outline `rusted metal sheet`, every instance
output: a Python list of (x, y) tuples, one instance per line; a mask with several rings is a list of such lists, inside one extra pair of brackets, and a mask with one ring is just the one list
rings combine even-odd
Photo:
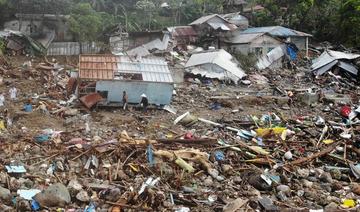
[(103, 97), (98, 93), (93, 93), (86, 95), (80, 98), (80, 100), (84, 105), (85, 107), (89, 109), (95, 105), (99, 102), (103, 100)]
[(66, 87), (67, 93), (68, 97), (69, 96), (75, 92), (77, 83), (77, 79), (72, 77), (70, 78), (69, 79)]
[(117, 63), (120, 62), (118, 57), (111, 55), (80, 55), (79, 64), (79, 76), (81, 79), (102, 80), (110, 80), (114, 78), (114, 73), (116, 69), (117, 71)]

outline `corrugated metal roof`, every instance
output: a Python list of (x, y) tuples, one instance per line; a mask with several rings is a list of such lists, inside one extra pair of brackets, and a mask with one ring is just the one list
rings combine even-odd
[(94, 80), (99, 79), (105, 79), (109, 80), (114, 78), (114, 73), (117, 68), (118, 57), (111, 55), (80, 55), (79, 62), (79, 77), (83, 79), (90, 79)]
[(122, 61), (118, 63), (118, 68), (117, 72), (122, 73), (141, 73), (142, 75), (143, 81), (173, 83), (173, 81), (171, 73), (166, 62), (163, 58), (142, 58), (134, 60), (131, 60), (130, 57), (124, 56), (120, 56)]
[(335, 60), (345, 59), (348, 60), (353, 60), (359, 58), (360, 58), (360, 55), (358, 54), (354, 54), (341, 52), (337, 51), (328, 50), (324, 52), (318, 57), (318, 58), (314, 60), (312, 65), (310, 69), (314, 70), (318, 69), (327, 64), (330, 63)]
[(228, 21), (219, 15), (217, 14), (211, 14), (213, 15), (209, 15), (201, 17), (189, 24), (190, 25), (199, 25), (205, 23), (211, 19), (215, 17), (216, 17), (224, 21), (224, 23), (229, 23)]
[(328, 50), (324, 52), (323, 52), (318, 58), (314, 60), (312, 65), (311, 68), (313, 72), (317, 75), (321, 75), (330, 70), (333, 66), (337, 65), (347, 71), (353, 74), (357, 75), (359, 73), (358, 72), (357, 68), (349, 63), (344, 63), (339, 60), (353, 60), (359, 58), (360, 58), (360, 54), (355, 54), (336, 51)]
[[(242, 70), (239, 64), (235, 58), (230, 54), (224, 50), (222, 49), (218, 49), (220, 50), (203, 52), (193, 54), (187, 62), (185, 66), (187, 69), (195, 67), (199, 67), (203, 65), (210, 64), (214, 64), (220, 67), (224, 70), (225, 70), (229, 73), (227, 77), (231, 78), (234, 82), (246, 76), (245, 72)], [(206, 76), (206, 74), (212, 75), (216, 72), (212, 70), (201, 70), (201, 71), (197, 73), (201, 73)]]
[[(51, 43), (47, 50), (47, 55), (64, 55), (68, 56), (75, 55), (79, 55), (80, 53), (85, 54), (95, 54), (101, 51), (101, 47), (95, 43), (87, 42), (82, 42), (80, 46), (80, 42), (54, 42), (52, 43)], [(81, 51), (80, 52), (80, 48), (81, 46)]]
[[(195, 25), (200, 25), (206, 23), (214, 29), (216, 30), (220, 28), (221, 29), (225, 31), (233, 30), (237, 28), (234, 24), (230, 23), (229, 21), (225, 19), (221, 16), (217, 14), (214, 14), (210, 15), (201, 17), (193, 22), (189, 24), (190, 26)], [(214, 18), (216, 18), (215, 17), (221, 20), (223, 22), (209, 21)]]
[(254, 33), (267, 33), (274, 36), (285, 37), (297, 36), (304, 37), (311, 37), (312, 35), (302, 32), (291, 29), (281, 26), (270, 26), (268, 27), (259, 27), (249, 28), (245, 30), (242, 32), (243, 34)]
[(128, 56), (122, 55), (114, 56), (116, 55), (80, 55), (80, 64), (79, 77), (84, 79), (103, 80), (121, 80), (114, 76), (120, 73), (129, 74), (142, 74), (142, 81), (154, 82), (158, 82), (173, 83), (173, 81), (171, 73), (166, 62), (163, 58), (156, 57), (135, 59)]

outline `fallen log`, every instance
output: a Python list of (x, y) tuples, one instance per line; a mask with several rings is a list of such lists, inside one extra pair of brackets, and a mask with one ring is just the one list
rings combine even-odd
[(286, 164), (285, 163), (285, 167), (300, 165), (300, 164), (307, 163), (315, 159), (323, 156), (330, 153), (331, 152), (342, 142), (338, 142), (336, 143), (335, 143), (323, 150), (319, 152), (313, 154), (307, 157), (303, 158), (301, 158), (290, 163)]
[(189, 144), (193, 145), (200, 144), (207, 144), (209, 145), (216, 144), (217, 140), (218, 139), (210, 138), (198, 138), (200, 139), (195, 138), (193, 139), (157, 139), (159, 142), (167, 144), (176, 143)]

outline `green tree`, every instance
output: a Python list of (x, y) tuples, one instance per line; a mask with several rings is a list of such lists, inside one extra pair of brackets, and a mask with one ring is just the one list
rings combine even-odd
[(155, 6), (154, 2), (153, 2), (149, 0), (140, 0), (142, 1), (138, 1), (135, 6), (136, 6), (137, 9), (144, 12), (146, 14), (148, 22), (148, 30), (150, 30), (151, 26), (152, 19), (153, 17), (153, 13), (155, 10)]
[(99, 35), (98, 33), (101, 31), (102, 27), (102, 18), (100, 14), (93, 9), (89, 3), (78, 3), (73, 9), (71, 13), (71, 16), (69, 20), (70, 28), (71, 32), (75, 35), (78, 41), (94, 41)]
[(341, 17), (340, 18), (340, 25), (341, 29), (339, 32), (339, 36), (340, 40), (349, 45), (354, 46), (360, 47), (360, 1), (358, 0), (347, 0), (342, 6), (340, 10)]

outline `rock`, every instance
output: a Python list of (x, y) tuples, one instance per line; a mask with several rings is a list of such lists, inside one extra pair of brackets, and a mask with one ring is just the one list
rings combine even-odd
[(236, 176), (235, 178), (234, 176), (233, 182), (236, 183), (241, 183), (243, 181), (241, 177), (240, 176)]
[(7, 202), (11, 200), (11, 193), (9, 189), (4, 188), (0, 186), (0, 199), (6, 202)]
[(209, 169), (208, 171), (209, 175), (210, 175), (215, 179), (219, 181), (223, 181), (225, 179), (224, 177), (219, 175), (219, 171), (215, 169)]
[(311, 182), (305, 179), (304, 179), (301, 181), (304, 186), (304, 187), (309, 188), (311, 188), (313, 186), (313, 182)]
[(270, 191), (272, 189), (272, 185), (270, 185), (263, 180), (260, 175), (256, 174), (258, 175), (252, 175), (250, 176), (248, 181), (250, 185), (251, 185), (255, 188), (261, 191)]
[(213, 185), (213, 181), (211, 177), (207, 177), (204, 181), (204, 185), (208, 187), (212, 186)]
[(76, 199), (82, 202), (89, 202), (90, 200), (90, 198), (87, 192), (88, 191), (82, 190), (76, 195)]
[(230, 202), (223, 207), (223, 212), (234, 212), (240, 210), (240, 208), (244, 206), (248, 201), (249, 200), (239, 198), (235, 200), (231, 202)]
[(322, 189), (328, 192), (331, 192), (332, 190), (332, 184), (328, 183), (324, 183), (320, 185)]
[(312, 182), (317, 182), (318, 181), (316, 177), (308, 177), (307, 179)]
[(2, 184), (6, 184), (7, 183), (7, 179), (8, 175), (5, 173), (0, 173), (0, 183)]
[(277, 206), (275, 206), (273, 202), (270, 198), (266, 197), (262, 197), (262, 198), (258, 200), (259, 203), (265, 211), (276, 211), (278, 210)]
[(332, 177), (333, 178), (339, 180), (341, 179), (341, 175), (342, 175), (341, 171), (337, 169), (332, 169), (330, 172), (330, 173)]
[(285, 185), (280, 185), (276, 187), (277, 191), (281, 191), (285, 193), (289, 192), (291, 190), (289, 186)]
[(323, 173), (319, 175), (319, 179), (324, 182), (327, 183), (332, 183), (333, 181), (333, 180), (330, 173), (326, 172), (323, 172)]
[(318, 168), (314, 169), (313, 171), (316, 177), (317, 176), (318, 177), (324, 173), (324, 171), (322, 169)]
[(297, 196), (302, 197), (304, 195), (305, 191), (303, 190), (298, 190), (297, 192)]
[(288, 199), (285, 193), (286, 192), (279, 191), (276, 196), (278, 196), (276, 197), (282, 201), (286, 201)]
[(67, 187), (70, 189), (74, 189), (74, 190), (78, 191), (82, 190), (83, 186), (76, 180), (74, 179), (69, 182)]
[(68, 190), (63, 184), (59, 183), (49, 186), (47, 189), (40, 193), (34, 196), (34, 199), (41, 205), (39, 206), (48, 207), (63, 207), (71, 202), (71, 198)]
[(296, 171), (298, 176), (302, 178), (306, 178), (309, 177), (310, 173), (309, 169), (299, 169)]
[(227, 173), (231, 172), (232, 168), (233, 170), (232, 166), (226, 164), (222, 164), (222, 167), (221, 165), (223, 173)]
[(115, 189), (111, 189), (109, 192), (109, 193), (106, 197), (106, 199), (110, 201), (115, 202), (120, 199), (121, 195), (121, 190), (118, 188), (113, 188)]
[(325, 206), (324, 211), (337, 211), (338, 207), (338, 205), (336, 203), (333, 202), (329, 203), (329, 204)]
[(325, 206), (329, 204), (330, 203), (327, 199), (328, 195), (326, 194), (324, 194), (317, 192), (315, 194), (315, 200), (316, 204), (323, 206)]
[(352, 192), (358, 195), (360, 195), (360, 184), (353, 184), (352, 187)]
[(16, 203), (17, 211), (31, 211), (31, 209), (30, 202), (24, 199), (20, 198), (21, 199), (17, 199), (17, 205)]
[(294, 157), (293, 156), (291, 152), (292, 151), (287, 151), (284, 155), (285, 159), (290, 160)]
[(126, 173), (122, 170), (120, 169), (117, 174), (117, 179), (120, 180), (128, 180), (129, 178), (127, 174), (126, 176)]
[(342, 185), (343, 184), (337, 181), (336, 181), (332, 183), (331, 187), (333, 191), (335, 191), (342, 190), (344, 186)]

